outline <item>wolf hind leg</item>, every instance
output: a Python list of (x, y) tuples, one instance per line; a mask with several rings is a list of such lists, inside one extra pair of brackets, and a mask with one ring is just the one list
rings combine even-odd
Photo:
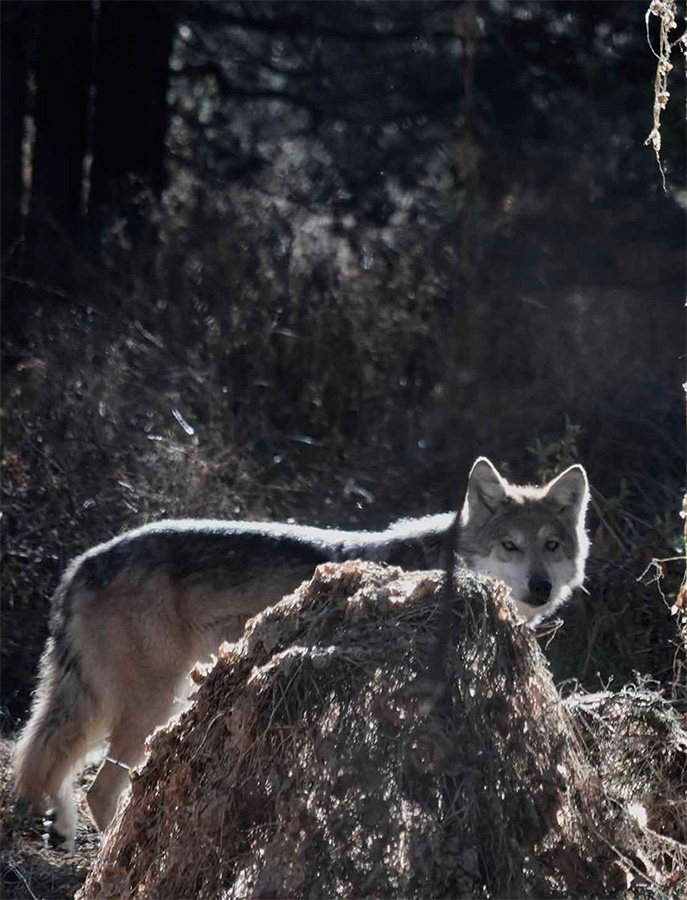
[(130, 708), (122, 710), (111, 732), (107, 758), (103, 762), (87, 794), (87, 802), (93, 818), (100, 831), (104, 831), (114, 817), (120, 795), (129, 782), (129, 770), (141, 762), (145, 755), (145, 740), (158, 725), (165, 723), (182, 701), (176, 697), (175, 687), (179, 684), (179, 673), (175, 672), (163, 680), (159, 691), (152, 694), (149, 689), (144, 695), (137, 694)]
[(21, 735), (14, 752), (15, 791), (19, 808), (27, 806), (43, 814), (46, 809), (46, 797), (52, 801), (54, 809), (50, 840), (67, 847), (73, 847), (76, 819), (72, 794), (72, 775), (78, 763), (90, 745), (102, 732), (98, 725), (95, 700), (84, 686), (75, 670), (66, 671), (57, 664), (52, 641), (46, 649), (41, 665), (41, 673), (30, 719)]
[(77, 821), (77, 811), (73, 788), (73, 775), (69, 774), (63, 781), (54, 799), (54, 808), (47, 813), (49, 822), (48, 837), (51, 846), (63, 849), (70, 853), (75, 851), (75, 837)]

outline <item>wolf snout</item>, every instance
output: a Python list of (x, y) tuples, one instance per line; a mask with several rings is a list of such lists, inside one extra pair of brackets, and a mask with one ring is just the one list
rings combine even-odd
[(552, 589), (552, 583), (547, 577), (540, 575), (533, 575), (529, 580), (528, 584), (529, 596), (528, 602), (532, 605), (537, 606), (543, 605), (549, 600)]

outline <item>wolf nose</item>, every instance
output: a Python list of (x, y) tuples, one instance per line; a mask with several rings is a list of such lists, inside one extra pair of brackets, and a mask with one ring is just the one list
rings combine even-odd
[(533, 601), (533, 605), (543, 605), (548, 601), (552, 588), (552, 583), (548, 578), (536, 575), (529, 579), (528, 585), (531, 601)]

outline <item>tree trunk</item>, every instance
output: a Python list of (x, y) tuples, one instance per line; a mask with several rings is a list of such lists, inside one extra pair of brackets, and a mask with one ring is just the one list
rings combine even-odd
[(0, 8), (1, 40), (0, 73), (1, 98), (0, 103), (0, 125), (2, 140), (2, 150), (0, 157), (2, 188), (2, 208), (0, 224), (0, 254), (4, 264), (8, 254), (21, 236), (22, 228), (21, 202), (22, 198), (22, 146), (27, 97), (27, 83), (25, 21), (28, 12), (25, 3), (1, 3)]
[(166, 97), (169, 80), (169, 60), (174, 32), (174, 20), (169, 8), (151, 0), (102, 0), (99, 16), (99, 33), (96, 68), (96, 110), (94, 128), (93, 164), (88, 218), (97, 229), (103, 228), (108, 211), (115, 210), (124, 213), (131, 229), (137, 217), (136, 198), (142, 188), (150, 189), (153, 196), (159, 196), (165, 184), (164, 151), (168, 115)]
[(32, 210), (38, 213), (39, 221), (47, 221), (68, 237), (77, 237), (81, 217), (84, 160), (87, 150), (88, 136), (90, 74), (92, 51), (92, 4), (83, 0), (45, 0), (41, 4), (39, 19), (39, 37), (36, 79), (37, 84), (36, 107), (36, 138), (33, 169), (32, 194)]

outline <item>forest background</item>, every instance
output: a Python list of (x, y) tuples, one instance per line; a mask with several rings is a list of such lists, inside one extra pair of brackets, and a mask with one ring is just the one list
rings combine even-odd
[(544, 640), (558, 682), (573, 678), (589, 689), (623, 685), (640, 673), (676, 696), (685, 660), (673, 603), (683, 566), (679, 512), (684, 479), (685, 189), (684, 78), (670, 80), (671, 100), (662, 114), (662, 173), (646, 140), (652, 126), (657, 23), (643, 2), (381, 2), (157, 2), (30, 2), (3, 0), (2, 5), (2, 660), (2, 725), (10, 731), (24, 718), (47, 625), (48, 599), (66, 562), (88, 546), (144, 522), (175, 515), (284, 520), (373, 529), (396, 518), (456, 508), (473, 457), (487, 454), (514, 480), (540, 479), (575, 460), (585, 463), (593, 485), (593, 551), (587, 588), (563, 613), (564, 627)]

